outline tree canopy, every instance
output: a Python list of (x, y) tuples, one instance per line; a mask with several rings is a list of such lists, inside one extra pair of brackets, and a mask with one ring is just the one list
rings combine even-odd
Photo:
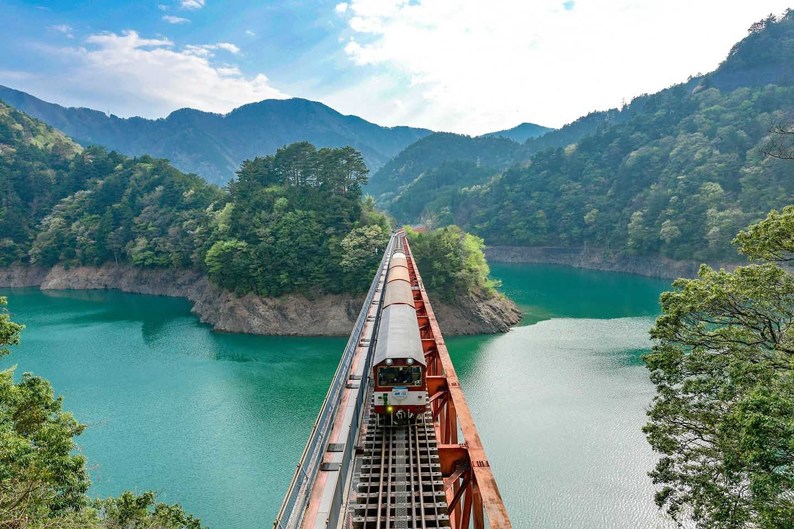
[(368, 171), (360, 153), (351, 147), (318, 149), (306, 141), (282, 147), (275, 154), (245, 161), (229, 186), (222, 190), (193, 175), (182, 174), (166, 161), (145, 156), (130, 158), (94, 146), (83, 150), (58, 133), (31, 118), (0, 104), (0, 149), (11, 154), (0, 158), (0, 190), (6, 198), (0, 213), (0, 266), (21, 263), (42, 266), (100, 266), (107, 263), (124, 264), (145, 268), (184, 268), (206, 272), (216, 284), (240, 294), (251, 292), (272, 297), (292, 292), (314, 295), (325, 292), (364, 292), (388, 239), (390, 226), (385, 216), (375, 211), (372, 200), (362, 200), (362, 188), (367, 182)]
[[(781, 529), (790, 527), (794, 514), (794, 372), (794, 276), (771, 261), (740, 267), (732, 272), (702, 266), (697, 279), (680, 279), (674, 282), (675, 290), (661, 295), (663, 313), (650, 333), (657, 342), (646, 359), (657, 393), (644, 430), (652, 447), (663, 456), (650, 476), (661, 486), (655, 500), (679, 521), (691, 518), (703, 529)], [(785, 207), (782, 214), (772, 211), (767, 219), (742, 231), (736, 239), (740, 249), (753, 259), (785, 261), (794, 253), (792, 206)]]
[(484, 244), (482, 239), (464, 232), (455, 225), (427, 231), (418, 231), (408, 228), (407, 232), (412, 252), (421, 271), (425, 287), (434, 295), (445, 301), (454, 301), (456, 297), (477, 291), (493, 295), (497, 284), (488, 277), (490, 271), (483, 252)]

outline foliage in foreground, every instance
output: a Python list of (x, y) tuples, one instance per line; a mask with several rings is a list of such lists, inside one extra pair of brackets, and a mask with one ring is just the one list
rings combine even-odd
[[(76, 452), (75, 438), (86, 429), (72, 415), (62, 409), (62, 399), (55, 396), (48, 380), (25, 373), (20, 382), (15, 383), (13, 369), (0, 372), (0, 528), (9, 529), (201, 529), (202, 525), (197, 519), (185, 513), (180, 506), (156, 503), (154, 492), (145, 492), (139, 496), (127, 491), (117, 498), (93, 500), (86, 495), (90, 483), (84, 457)], [(11, 322), (5, 309), (6, 299), (0, 296), (0, 350), (7, 351), (6, 347), (18, 343), (21, 326)]]
[(424, 232), (407, 229), (412, 252), (422, 273), (423, 280), (427, 289), (444, 301), (452, 301), (458, 296), (477, 291), (484, 292), (489, 295), (494, 295), (497, 284), (488, 278), (490, 271), (483, 252), (484, 244), (482, 239), (464, 232), (456, 225)]
[[(794, 277), (772, 261), (737, 268), (733, 273), (702, 266), (697, 279), (680, 279), (674, 282), (675, 290), (661, 295), (663, 313), (650, 333), (657, 342), (646, 359), (657, 393), (644, 430), (652, 447), (663, 456), (650, 476), (661, 486), (655, 500), (680, 522), (691, 517), (703, 529), (789, 529), (794, 518), (794, 342)], [(794, 253), (793, 225), (794, 207), (788, 206), (780, 213), (773, 211), (765, 220), (740, 233), (735, 242), (752, 259), (784, 261)]]

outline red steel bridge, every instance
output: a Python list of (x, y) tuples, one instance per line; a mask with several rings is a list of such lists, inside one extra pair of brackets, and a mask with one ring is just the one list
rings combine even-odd
[[(404, 233), (400, 231), (392, 236), (351, 335), (273, 527), (277, 529), (395, 529), (399, 528), (508, 529), (512, 527), (471, 414)], [(382, 424), (371, 411), (371, 369), (389, 261), (393, 249), (401, 245), (405, 251), (423, 348), (427, 365), (428, 406), (424, 417), (407, 426), (395, 427)]]

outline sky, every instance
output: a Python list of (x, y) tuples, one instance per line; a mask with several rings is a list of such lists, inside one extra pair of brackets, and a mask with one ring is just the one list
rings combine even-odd
[(592, 111), (618, 107), (640, 94), (653, 92), (716, 68), (753, 22), (794, 6), (794, 0), (349, 0), (284, 0), (280, 1), (252, 0), (59, 0), (35, 2), (0, 0), (0, 83), (63, 106), (83, 106), (122, 116), (163, 117), (184, 106), (223, 114), (240, 105), (265, 99), (296, 97), (320, 101), (345, 114), (353, 114), (384, 126), (406, 125), (474, 135), (513, 127), (525, 121), (557, 128)]

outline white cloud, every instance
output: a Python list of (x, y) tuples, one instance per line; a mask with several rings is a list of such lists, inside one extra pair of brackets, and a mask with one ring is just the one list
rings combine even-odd
[[(510, 127), (526, 120), (557, 127), (593, 110), (613, 107), (642, 93), (654, 92), (693, 75), (714, 69), (735, 42), (744, 37), (749, 24), (771, 12), (783, 12), (790, 0), (667, 0), (592, 0), (588, 2), (489, 0), (351, 0), (342, 11), (348, 22), (347, 35), (341, 45), (351, 62), (382, 79), (369, 90), (336, 92), (325, 98), (345, 111), (356, 112), (356, 105), (374, 109), (366, 118), (390, 124), (409, 123), (436, 129), (478, 133)], [(393, 104), (394, 94), (401, 86), (400, 105)]]
[(74, 38), (73, 29), (70, 25), (64, 24), (56, 25), (51, 26), (50, 25), (48, 29), (62, 34), (69, 38)]
[(341, 14), (345, 13), (348, 9), (349, 5), (345, 2), (340, 2), (342, 3), (338, 3), (335, 7), (336, 12)]
[(170, 24), (181, 24), (188, 23), (192, 22), (189, 19), (181, 17), (169, 15), (164, 15), (161, 19)]
[(221, 49), (233, 54), (238, 54), (240, 51), (239, 47), (231, 43), (225, 42), (220, 42), (214, 45), (216, 49)]
[(158, 9), (162, 11), (166, 11), (170, 8), (167, 5), (163, 4), (158, 4)]
[(181, 0), (181, 7), (184, 9), (194, 10), (203, 8), (205, 4), (205, 0)]
[(214, 44), (196, 45), (186, 45), (183, 49), (183, 53), (201, 57), (213, 57), (214, 55), (213, 51), (218, 50), (223, 50), (233, 54), (238, 54), (240, 51), (239, 47), (231, 43), (223, 42)]
[(249, 36), (256, 36), (256, 33), (250, 29), (245, 31), (245, 34)]
[(144, 38), (134, 31), (127, 31), (121, 34), (107, 33), (93, 35), (86, 40), (87, 47), (61, 49), (64, 58), (75, 61), (73, 77), (63, 80), (69, 85), (65, 91), (89, 94), (96, 102), (88, 106), (107, 108), (120, 115), (143, 115), (147, 117), (160, 117), (178, 108), (188, 107), (223, 113), (243, 104), (270, 98), (286, 98), (285, 94), (272, 86), (265, 74), (245, 75), (235, 65), (215, 64), (212, 60), (212, 50), (222, 50), (236, 53), (240, 50), (230, 42), (199, 46), (187, 46), (179, 50), (171, 40), (163, 38), (150, 39)]

